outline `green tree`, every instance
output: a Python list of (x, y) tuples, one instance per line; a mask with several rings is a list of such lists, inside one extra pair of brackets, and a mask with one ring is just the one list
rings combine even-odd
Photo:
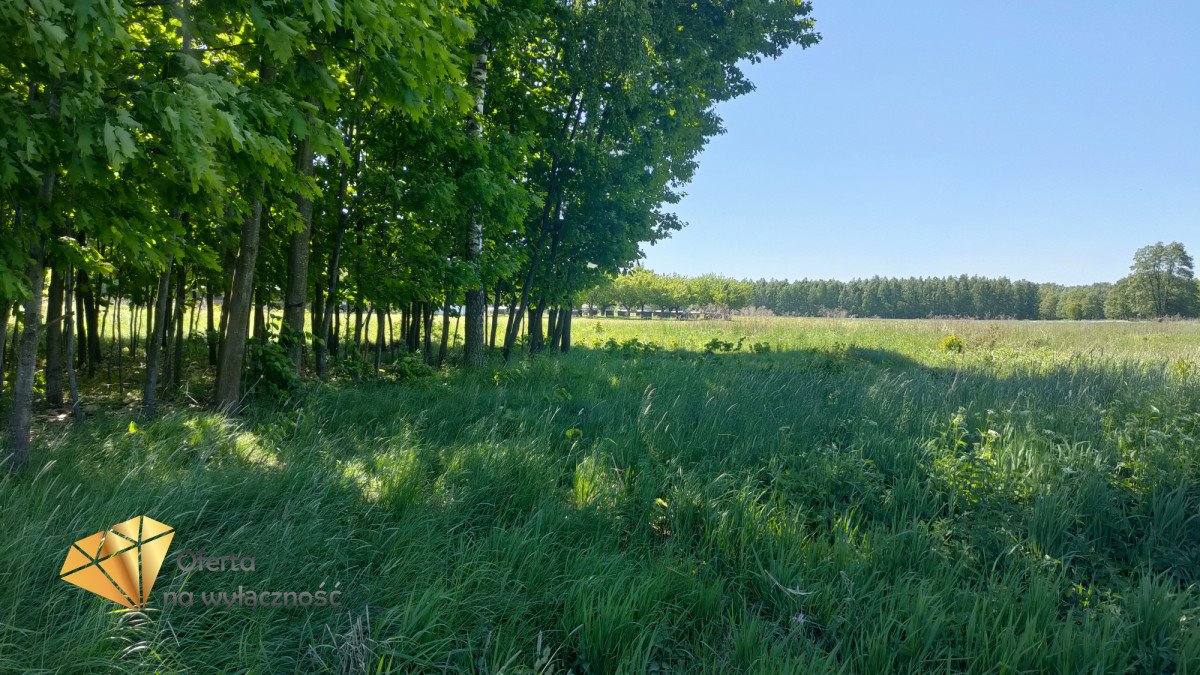
[(1158, 243), (1140, 248), (1135, 254), (1130, 276), (1141, 291), (1129, 295), (1130, 300), (1137, 299), (1138, 303), (1130, 308), (1138, 315), (1155, 316), (1181, 315), (1182, 316), (1196, 316), (1198, 301), (1193, 260), (1180, 242), (1173, 242), (1169, 244)]

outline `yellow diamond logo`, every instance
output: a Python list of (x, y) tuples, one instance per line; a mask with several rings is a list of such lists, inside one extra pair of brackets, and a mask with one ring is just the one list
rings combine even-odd
[(77, 541), (70, 547), (60, 573), (60, 579), (132, 609), (144, 607), (166, 555), (175, 531), (169, 526), (145, 516), (139, 516)]

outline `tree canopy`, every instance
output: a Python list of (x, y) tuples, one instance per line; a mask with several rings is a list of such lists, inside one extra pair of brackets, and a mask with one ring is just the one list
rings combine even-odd
[[(577, 293), (638, 261), (642, 248), (684, 225), (669, 211), (694, 173), (704, 143), (723, 129), (715, 106), (754, 89), (742, 67), (818, 41), (809, 2), (752, 0), (681, 2), (538, 0), (346, 0), (336, 3), (230, 2), (226, 0), (171, 0), (140, 3), (15, 0), (0, 7), (0, 116), (0, 318), (19, 317), (21, 344), (14, 354), (9, 445), (18, 462), (26, 454), (37, 373), (46, 375), (52, 405), (61, 399), (61, 374), (78, 364), (64, 363), (64, 324), (82, 317), (78, 336), (92, 365), (103, 358), (95, 323), (103, 307), (136, 312), (144, 334), (131, 335), (127, 355), (144, 345), (144, 409), (153, 413), (156, 393), (179, 379), (173, 340), (188, 309), (206, 305), (214, 406), (233, 410), (244, 396), (246, 375), (268, 352), (283, 351), (294, 373), (328, 374), (331, 360), (350, 358), (335, 328), (352, 321), (357, 344), (374, 314), (402, 312), (405, 334), (427, 332), (436, 308), (447, 318), (462, 305), (467, 315), (466, 362), (477, 366), (483, 355), (485, 297), (514, 310), (498, 346), (504, 349), (569, 349), (570, 309)], [(273, 305), (283, 309), (279, 326), (266, 326)]]

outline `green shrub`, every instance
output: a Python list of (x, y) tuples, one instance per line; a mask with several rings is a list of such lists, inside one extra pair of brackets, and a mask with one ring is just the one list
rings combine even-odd
[(741, 351), (743, 344), (747, 337), (743, 336), (735, 344), (718, 338), (713, 338), (703, 346), (704, 351), (710, 353), (719, 352), (723, 352), (727, 353)]
[(393, 362), (384, 367), (384, 373), (390, 379), (397, 381), (406, 381), (429, 377), (435, 374), (434, 368), (427, 364), (420, 355), (413, 353), (403, 353)]
[(632, 356), (657, 353), (662, 351), (663, 347), (659, 344), (652, 341), (643, 342), (637, 338), (631, 338), (619, 342), (613, 338), (609, 338), (603, 345), (603, 349), (611, 353), (619, 353), (625, 356)]
[(294, 364), (282, 345), (276, 342), (260, 342), (256, 341), (251, 342), (247, 356), (246, 375), (248, 384), (260, 393), (275, 394), (292, 390), (299, 385), (300, 379), (296, 372)]
[(940, 342), (939, 347), (942, 351), (957, 353), (962, 354), (965, 350), (965, 343), (962, 339), (952, 333)]

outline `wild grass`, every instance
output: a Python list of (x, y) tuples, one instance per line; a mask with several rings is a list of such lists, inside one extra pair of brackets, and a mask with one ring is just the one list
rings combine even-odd
[[(257, 399), (240, 420), (182, 405), (150, 422), (120, 410), (93, 415), (83, 425), (44, 424), (29, 474), (0, 478), (0, 670), (603, 672), (1197, 672), (1200, 654), (1200, 324), (1049, 323), (752, 319), (724, 323), (575, 319), (573, 353), (492, 364), (483, 372), (446, 371), (417, 381), (310, 384), (288, 400)], [(76, 539), (143, 512), (178, 529), (171, 554), (144, 613), (127, 612), (55, 578), (65, 550)], [(199, 594), (238, 588), (313, 592), (323, 585), (345, 591), (341, 607), (207, 608)], [(179, 550), (255, 557), (255, 572), (182, 572), (173, 563)], [(164, 607), (165, 592), (195, 592), (195, 605)], [(940, 346), (951, 333), (962, 340), (962, 352)]]

